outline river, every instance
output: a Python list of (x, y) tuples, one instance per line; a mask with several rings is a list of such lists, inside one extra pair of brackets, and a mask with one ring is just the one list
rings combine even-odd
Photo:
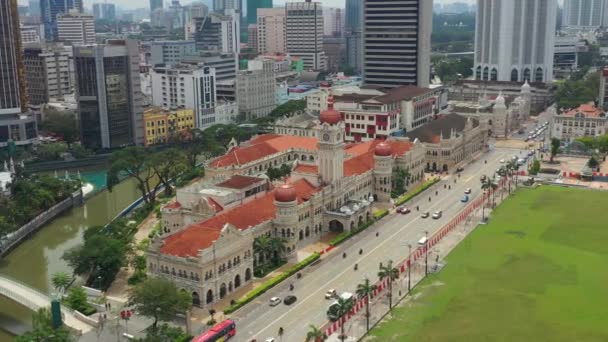
[[(71, 273), (71, 269), (61, 258), (64, 252), (82, 242), (82, 233), (87, 227), (105, 224), (127, 206), (141, 196), (133, 179), (127, 179), (114, 188), (112, 192), (102, 191), (87, 200), (83, 206), (73, 208), (55, 219), (33, 236), (24, 242), (3, 259), (0, 259), (0, 273), (25, 283), (48, 294), (51, 288), (50, 278), (53, 273), (61, 271)], [(31, 311), (24, 307), (0, 295), (0, 341), (13, 341), (12, 333), (22, 332), (31, 326)], [(102, 182), (99, 173), (83, 174), (83, 178), (99, 187)]]

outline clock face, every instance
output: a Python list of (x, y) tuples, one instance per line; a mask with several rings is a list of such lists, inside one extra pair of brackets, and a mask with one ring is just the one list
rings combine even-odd
[(330, 138), (329, 133), (328, 135), (327, 133), (323, 135), (323, 140), (325, 141), (329, 141)]

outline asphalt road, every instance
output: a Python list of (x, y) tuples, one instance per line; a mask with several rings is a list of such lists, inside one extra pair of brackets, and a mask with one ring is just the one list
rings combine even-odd
[[(444, 225), (466, 205), (460, 201), (466, 189), (471, 188), (474, 192), (469, 196), (473, 199), (481, 195), (479, 176), (483, 174), (491, 175), (502, 165), (499, 160), (507, 160), (517, 152), (513, 150), (492, 150), (473, 163), (466, 166), (460, 178), (452, 175), (417, 197), (414, 201), (408, 204), (412, 209), (412, 213), (405, 215), (398, 214), (392, 215), (337, 248), (315, 265), (307, 268), (300, 280), (288, 280), (283, 284), (269, 291), (250, 304), (233, 314), (237, 327), (236, 342), (248, 342), (255, 338), (259, 342), (274, 336), (277, 341), (281, 341), (276, 334), (281, 326), (284, 330), (283, 341), (303, 341), (311, 323), (320, 328), (327, 322), (326, 311), (330, 301), (324, 299), (324, 293), (331, 287), (339, 292), (355, 292), (357, 285), (367, 276), (373, 284), (378, 280), (377, 274), (380, 261), (385, 264), (390, 258), (396, 263), (402, 261), (408, 255), (408, 244), (415, 248), (418, 240), (428, 231), (430, 236)], [(289, 306), (282, 303), (271, 308), (268, 303), (270, 298), (276, 296), (282, 298), (290, 294), (297, 296), (298, 301)], [(443, 210), (443, 217), (437, 220), (431, 218), (421, 219), (420, 214), (425, 211), (432, 213), (437, 210)], [(287, 290), (291, 281), (295, 287), (294, 291)], [(451, 190), (444, 189), (444, 184), (452, 186)], [(415, 205), (420, 205), (420, 213), (415, 210)], [(354, 263), (358, 263), (358, 271), (354, 271)], [(359, 255), (359, 249), (363, 249), (363, 254)], [(346, 252), (346, 259), (341, 255)], [(489, 162), (484, 165), (484, 159)], [(427, 200), (432, 196), (432, 201)]]

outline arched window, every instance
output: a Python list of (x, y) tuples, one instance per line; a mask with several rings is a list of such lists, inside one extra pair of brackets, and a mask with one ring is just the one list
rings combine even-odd
[(544, 72), (543, 74), (543, 69), (540, 67), (538, 67), (535, 72), (535, 76), (534, 78), (536, 82), (542, 82), (543, 80)]
[(518, 71), (517, 69), (513, 69), (511, 73), (511, 81), (513, 82), (517, 82), (519, 80), (518, 77)]
[(489, 68), (487, 67), (486, 66), (483, 70), (483, 80), (488, 80), (489, 74)]
[(496, 81), (497, 79), (497, 72), (496, 68), (492, 68), (491, 73), (490, 79), (493, 81)]
[(475, 75), (476, 80), (481, 80), (482, 73), (482, 69), (481, 66), (479, 66), (476, 68)]
[(523, 80), (526, 81), (526, 80), (529, 81), (531, 80), (531, 72), (529, 68), (525, 68), (524, 71)]

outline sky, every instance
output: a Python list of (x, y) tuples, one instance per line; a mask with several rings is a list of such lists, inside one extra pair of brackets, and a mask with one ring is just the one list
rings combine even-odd
[[(118, 6), (126, 9), (141, 8), (147, 8), (149, 5), (149, 0), (84, 0), (85, 4), (85, 7), (91, 7), (92, 3), (97, 2), (103, 2), (114, 3)], [(316, 0), (322, 2), (324, 6), (331, 7), (344, 7), (345, 0)], [(461, 2), (474, 3), (476, 0), (433, 0), (437, 3), (444, 3)], [(274, 5), (281, 5), (285, 3), (285, 0), (274, 0)], [(19, 4), (26, 5), (28, 4), (28, 0), (19, 0)], [(184, 5), (193, 1), (191, 0), (181, 0), (180, 2)], [(170, 3), (170, 0), (165, 0), (166, 3)]]

